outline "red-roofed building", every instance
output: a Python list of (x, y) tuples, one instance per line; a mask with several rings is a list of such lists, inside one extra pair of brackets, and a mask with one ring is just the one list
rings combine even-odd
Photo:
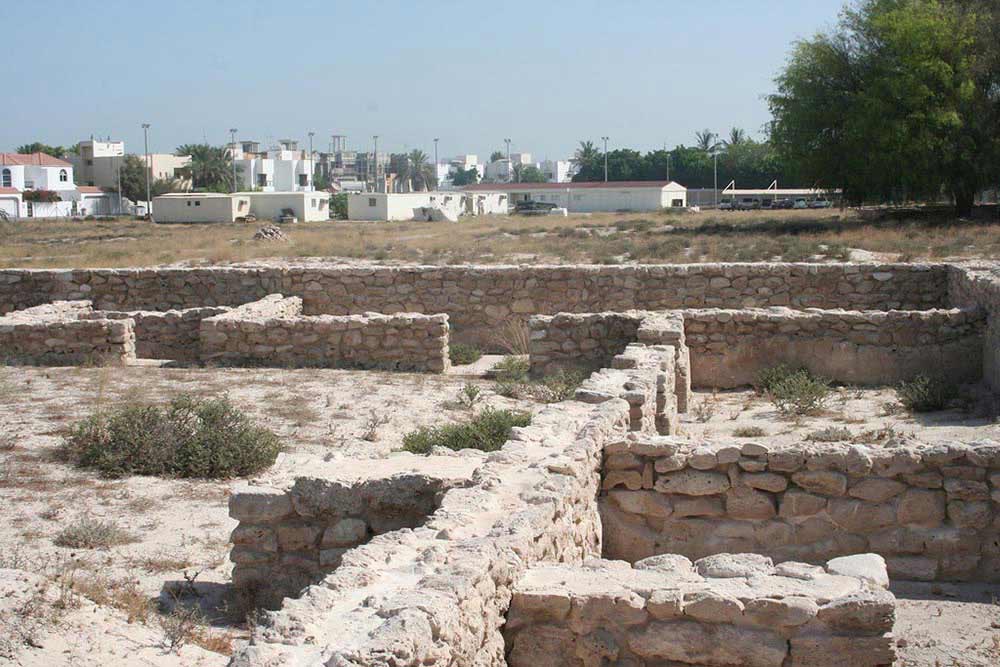
[(62, 217), (112, 214), (117, 199), (96, 187), (76, 187), (73, 177), (73, 166), (68, 162), (43, 153), (24, 154), (14, 153), (0, 153), (0, 215), (9, 218), (34, 217)]

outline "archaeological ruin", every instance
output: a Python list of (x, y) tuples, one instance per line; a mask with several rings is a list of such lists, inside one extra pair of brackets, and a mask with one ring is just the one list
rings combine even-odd
[(178, 364), (353, 368), (436, 373), (449, 369), (449, 344), (467, 343), (498, 352), (511, 325), (525, 325), (532, 374), (579, 368), (590, 374), (570, 399), (544, 407), (498, 451), (429, 455), (418, 473), (375, 468), (366, 477), (345, 481), (319, 465), (280, 485), (239, 482), (231, 493), (233, 581), (268, 609), (250, 644), (233, 656), (232, 665), (392, 665), (624, 667), (891, 665), (895, 652), (893, 580), (1000, 582), (1000, 442), (787, 442), (719, 436), (695, 440), (678, 435), (679, 416), (693, 409), (692, 390), (745, 387), (760, 370), (785, 362), (846, 385), (887, 386), (925, 374), (1000, 391), (1000, 267), (988, 264), (770, 264), (555, 266), (355, 267), (272, 265), (156, 269), (0, 270), (0, 360), (9, 364), (130, 364), (151, 358)]

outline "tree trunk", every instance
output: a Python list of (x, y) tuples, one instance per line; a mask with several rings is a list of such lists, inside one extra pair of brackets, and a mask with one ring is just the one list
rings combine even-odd
[(955, 189), (954, 193), (957, 216), (962, 218), (971, 217), (973, 211), (975, 196), (975, 188), (960, 187)]

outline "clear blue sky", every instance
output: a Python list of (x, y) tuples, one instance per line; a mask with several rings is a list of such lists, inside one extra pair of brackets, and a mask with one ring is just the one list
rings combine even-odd
[(186, 142), (224, 143), (228, 127), (238, 127), (240, 137), (268, 142), (285, 136), (305, 140), (314, 129), (317, 147), (326, 148), (330, 133), (346, 134), (351, 148), (370, 149), (372, 134), (380, 134), (380, 151), (419, 147), (432, 155), (434, 136), (440, 137), (440, 157), (468, 151), (483, 157), (512, 137), (512, 151), (530, 151), (537, 159), (569, 156), (580, 140), (611, 136), (610, 146), (646, 149), (692, 142), (695, 131), (706, 127), (723, 133), (736, 124), (755, 135), (769, 118), (764, 97), (794, 40), (833, 26), (844, 0), (773, 0), (767, 3), (729, 0), (541, 0), (269, 1), (52, 0), (40, 11), (37, 2), (5, 2), (0, 5), (0, 24), (5, 25), (4, 110), (0, 128), (0, 150), (35, 140), (66, 145), (93, 135), (125, 139), (129, 152), (142, 152), (141, 122), (151, 122), (151, 150), (165, 153)]

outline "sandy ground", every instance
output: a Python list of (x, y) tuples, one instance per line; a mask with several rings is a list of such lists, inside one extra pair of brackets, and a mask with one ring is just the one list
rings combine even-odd
[(897, 664), (901, 667), (995, 667), (1000, 664), (1000, 585), (964, 584), (943, 584), (908, 582), (897, 582), (890, 587), (897, 598), (897, 617), (894, 631), (899, 640)]
[[(851, 441), (861, 444), (879, 444), (891, 439), (913, 439), (928, 443), (971, 441), (985, 439), (1000, 440), (1000, 424), (986, 415), (974, 402), (966, 408), (916, 415), (908, 414), (899, 403), (894, 390), (886, 388), (864, 388), (836, 387), (832, 391), (821, 413), (794, 419), (781, 416), (771, 402), (749, 390), (739, 390), (713, 393), (695, 392), (691, 410), (681, 418), (680, 435), (695, 441), (713, 438), (767, 439), (768, 443), (799, 443), (805, 440), (826, 441)], [(760, 429), (759, 434), (751, 434), (754, 429)]]
[[(14, 637), (19, 665), (87, 664), (225, 664), (226, 646), (246, 635), (230, 588), (229, 535), (236, 524), (227, 514), (229, 481), (195, 481), (139, 477), (111, 481), (56, 460), (64, 429), (96, 408), (134, 399), (161, 401), (180, 393), (211, 395), (224, 394), (282, 437), (287, 446), (275, 465), (258, 479), (281, 482), (307, 469), (336, 469), (340, 477), (362, 476), (374, 457), (385, 470), (413, 469), (424, 458), (397, 451), (406, 433), (420, 426), (467, 419), (469, 412), (455, 402), (463, 385), (470, 382), (483, 388), (482, 406), (539, 408), (494, 395), (489, 381), (472, 375), (483, 368), (459, 369), (446, 376), (311, 369), (176, 369), (142, 366), (127, 368), (0, 368), (0, 501), (4, 519), (0, 524), (0, 618), (33, 617), (18, 611), (27, 601), (44, 609), (36, 647), (28, 646), (18, 629), (0, 621), (0, 665), (4, 662), (3, 638)], [(128, 613), (156, 598), (169, 610), (179, 596), (186, 605), (198, 605), (210, 626), (203, 641), (222, 653), (187, 643), (178, 655), (162, 626), (173, 618), (154, 611), (148, 618), (128, 623)], [(55, 535), (84, 518), (111, 520), (134, 536), (134, 542), (106, 550), (70, 549), (54, 545)], [(23, 594), (39, 585), (24, 578), (39, 572), (48, 586), (44, 596)], [(440, 464), (464, 470), (475, 462), (459, 458)], [(5, 584), (21, 592), (2, 596)]]

